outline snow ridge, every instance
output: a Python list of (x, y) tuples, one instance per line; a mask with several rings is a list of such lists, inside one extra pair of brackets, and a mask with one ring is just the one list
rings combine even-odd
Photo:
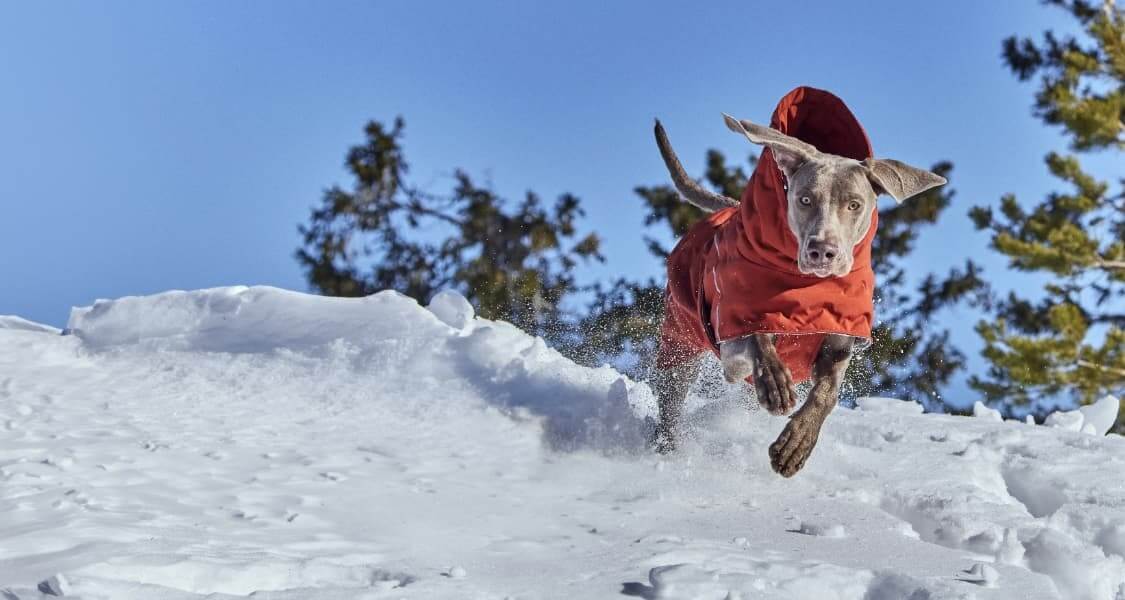
[(793, 480), (780, 479), (769, 468), (765, 450), (786, 421), (744, 407), (745, 389), (702, 384), (693, 393), (690, 438), (677, 456), (656, 458), (643, 448), (656, 407), (650, 390), (608, 368), (583, 368), (507, 323), (483, 320), (455, 293), (440, 293), (426, 308), (392, 291), (356, 299), (326, 298), (266, 287), (232, 287), (103, 301), (72, 311), (68, 335), (15, 318), (0, 318), (0, 597), (10, 600), (59, 596), (96, 599), (269, 597), (274, 599), (413, 598), (829, 598), (879, 600), (906, 598), (1047, 598), (1125, 600), (1125, 438), (1100, 435), (1117, 402), (1112, 398), (1043, 427), (999, 420), (921, 414), (916, 404), (872, 397), (833, 414), (806, 469)]

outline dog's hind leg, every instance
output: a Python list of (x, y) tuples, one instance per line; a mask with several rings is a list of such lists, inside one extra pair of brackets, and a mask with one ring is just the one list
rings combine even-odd
[[(664, 454), (675, 450), (681, 432), (682, 422), (682, 410), (687, 393), (699, 374), (702, 353), (682, 359), (676, 366), (665, 368), (654, 367), (649, 382), (655, 391), (658, 402), (660, 419), (655, 431), (652, 446), (658, 452)], [(658, 352), (666, 351), (663, 347)]]

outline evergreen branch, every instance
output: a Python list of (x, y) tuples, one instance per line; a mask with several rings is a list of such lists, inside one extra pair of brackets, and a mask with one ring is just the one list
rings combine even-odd
[(1100, 259), (1095, 262), (1094, 267), (1109, 271), (1116, 270), (1125, 270), (1125, 261), (1109, 260)]
[(1120, 376), (1125, 376), (1125, 369), (1117, 368), (1103, 365), (1080, 359), (1075, 362), (1075, 364), (1080, 367), (1090, 368), (1110, 373), (1116, 374)]
[[(399, 211), (404, 211), (415, 216), (425, 216), (440, 220), (457, 227), (463, 226), (464, 222), (439, 210), (428, 207), (422, 202), (428, 197), (421, 192), (402, 185), (400, 187), (407, 197), (406, 203), (390, 198), (383, 198), (382, 200), (388, 212)], [(355, 191), (356, 196), (364, 203), (373, 203), (380, 198), (371, 188), (367, 187)]]
[(1104, 314), (1100, 315), (1091, 315), (1088, 320), (1092, 323), (1107, 323), (1123, 327), (1125, 327), (1125, 314)]

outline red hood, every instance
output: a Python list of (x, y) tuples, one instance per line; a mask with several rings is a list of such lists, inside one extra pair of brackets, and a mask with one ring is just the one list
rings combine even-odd
[[(780, 132), (811, 144), (823, 152), (860, 160), (873, 156), (871, 145), (860, 123), (840, 98), (826, 91), (808, 87), (798, 87), (782, 98), (772, 116), (770, 126)], [(742, 224), (747, 240), (746, 255), (753, 260), (766, 262), (770, 267), (799, 275), (797, 267), (798, 243), (787, 224), (787, 201), (784, 189), (784, 177), (774, 161), (770, 149), (764, 149), (751, 180), (743, 194), (740, 209)], [(855, 260), (853, 270), (870, 266), (870, 246), (874, 236), (877, 217), (877, 212), (866, 236), (854, 249)]]

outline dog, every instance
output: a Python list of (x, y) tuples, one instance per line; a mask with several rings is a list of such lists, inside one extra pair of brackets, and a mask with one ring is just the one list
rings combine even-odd
[(870, 266), (872, 242), (877, 224), (877, 195), (888, 195), (898, 202), (947, 182), (940, 176), (895, 160), (873, 158), (870, 143), (859, 122), (839, 98), (823, 90), (802, 86), (784, 96), (767, 127), (723, 114), (726, 127), (764, 148), (741, 201), (710, 192), (685, 174), (658, 119), (655, 126), (656, 142), (677, 190), (685, 200), (712, 214), (688, 231), (669, 255), (665, 315), (651, 382), (658, 398), (660, 419), (651, 442), (658, 453), (672, 452), (680, 439), (683, 401), (699, 370), (702, 356), (709, 350), (718, 355), (727, 382), (752, 381), (760, 405), (773, 415), (787, 415), (798, 406), (795, 383), (812, 378), (811, 391), (768, 450), (773, 471), (790, 478), (803, 468), (818, 440), (822, 424), (837, 403), (840, 386), (854, 350), (870, 345), (873, 304), (874, 274)]

